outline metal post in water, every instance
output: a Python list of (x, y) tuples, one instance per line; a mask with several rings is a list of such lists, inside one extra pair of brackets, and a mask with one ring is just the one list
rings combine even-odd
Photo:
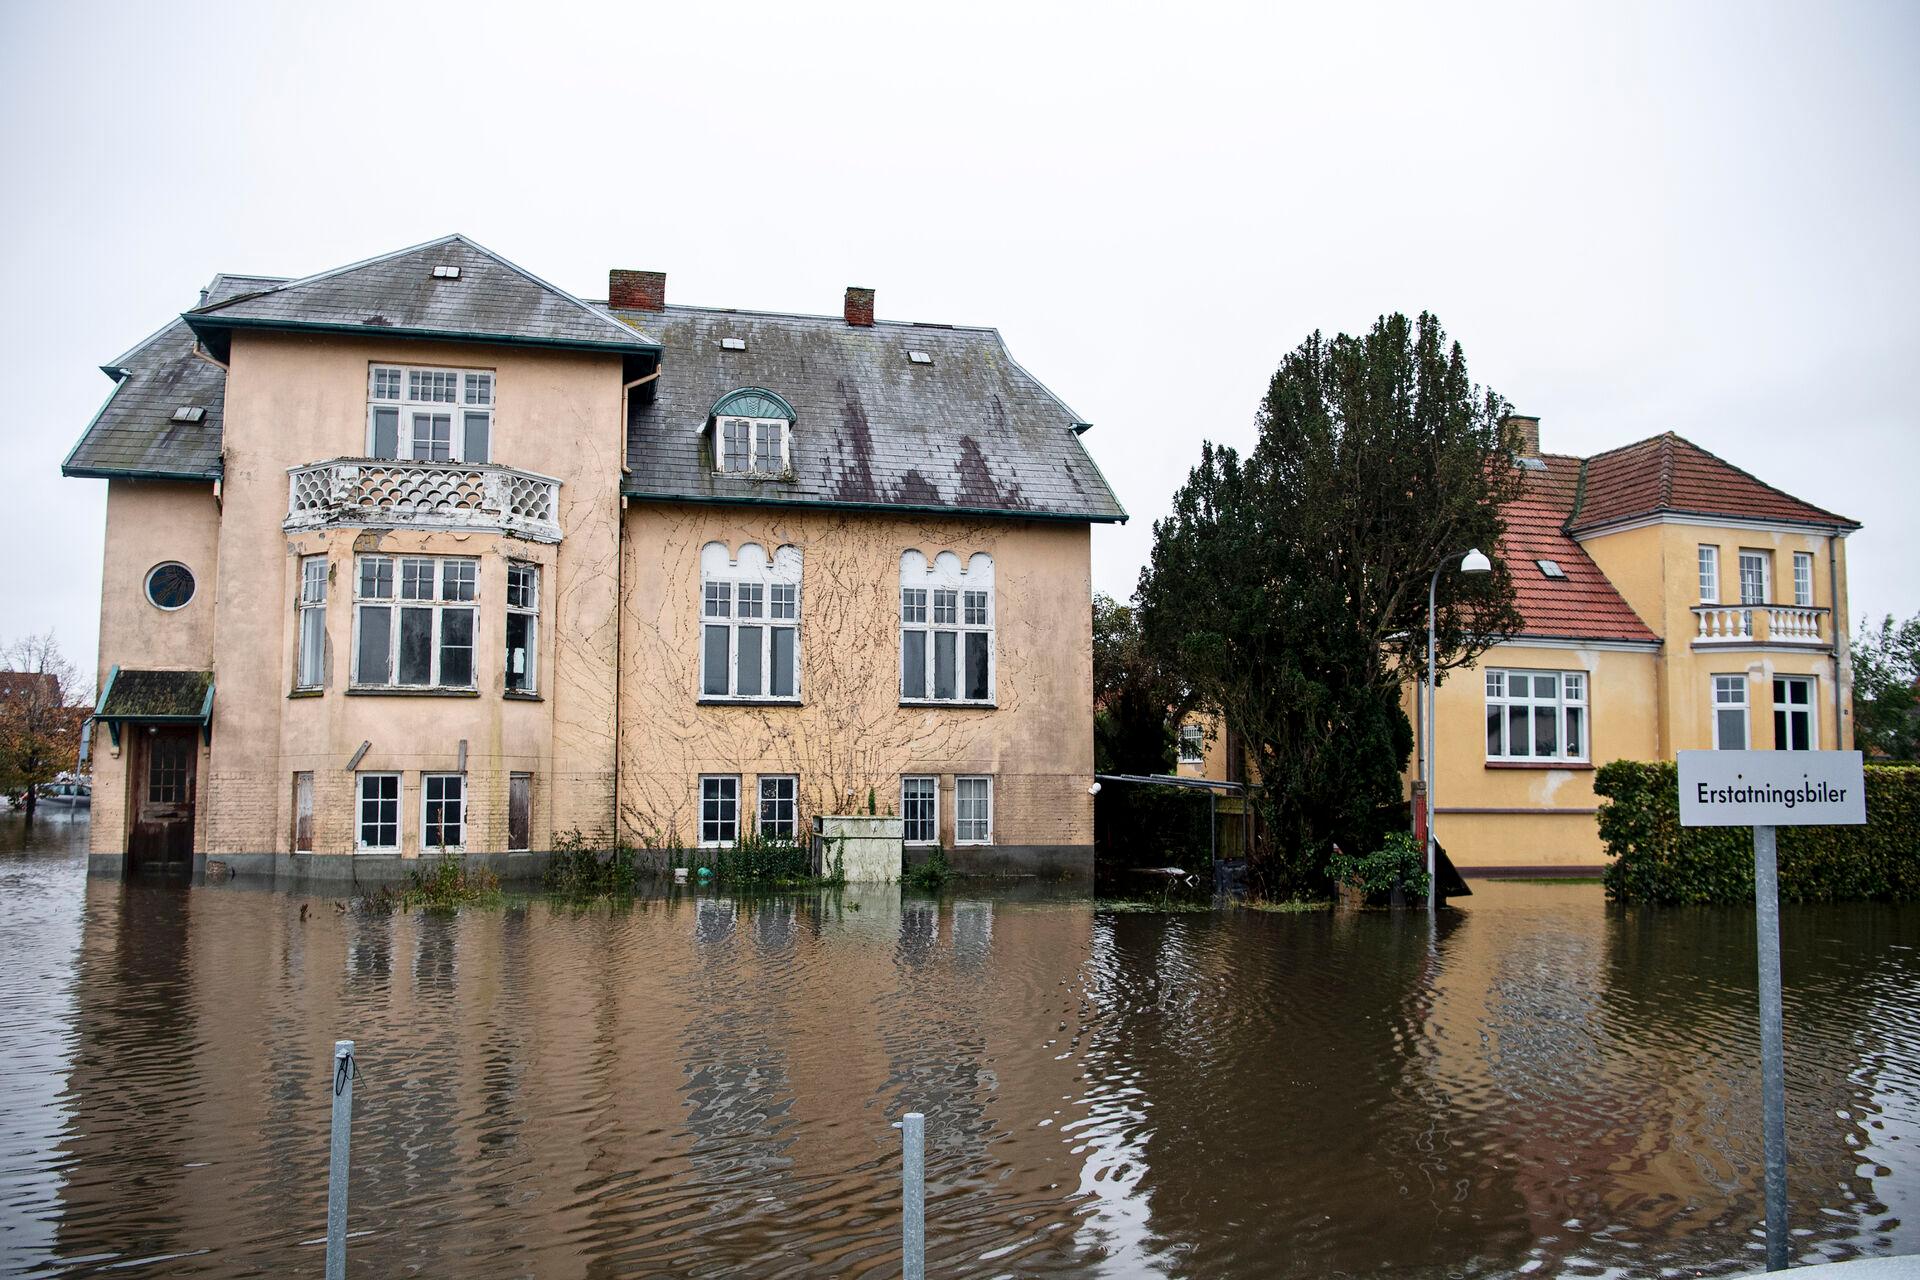
[(1787, 1201), (1782, 990), (1776, 844), (1776, 828), (1758, 825), (1753, 827), (1761, 1046), (1765, 1211), (1768, 1271), (1786, 1270), (1789, 1264)]
[(922, 1113), (911, 1112), (904, 1115), (901, 1123), (903, 1147), (903, 1280), (925, 1280), (924, 1167), (924, 1117)]
[(344, 1280), (350, 1136), (355, 1043), (349, 1039), (335, 1042), (333, 1055), (330, 1162), (329, 1166), (325, 1273), (326, 1280)]

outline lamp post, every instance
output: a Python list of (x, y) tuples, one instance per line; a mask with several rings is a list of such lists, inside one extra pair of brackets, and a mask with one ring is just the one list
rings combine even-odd
[(1434, 806), (1435, 752), (1437, 736), (1434, 718), (1436, 600), (1438, 579), (1443, 568), (1454, 559), (1459, 558), (1461, 573), (1480, 574), (1491, 572), (1492, 564), (1488, 557), (1476, 548), (1445, 556), (1436, 566), (1430, 579), (1424, 726), (1426, 741), (1424, 763), (1426, 871), (1428, 876), (1427, 907), (1430, 915), (1437, 911), (1436, 858), (1436, 841), (1434, 831)]

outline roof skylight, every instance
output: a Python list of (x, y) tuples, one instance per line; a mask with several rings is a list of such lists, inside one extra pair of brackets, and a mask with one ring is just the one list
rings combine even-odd
[(928, 352), (921, 350), (908, 350), (908, 357), (913, 364), (928, 365), (932, 364), (932, 357)]
[(461, 274), (461, 268), (456, 265), (435, 265), (432, 269), (432, 277), (438, 279), (459, 279)]
[(1557, 561), (1550, 559), (1539, 559), (1535, 561), (1543, 575), (1549, 579), (1564, 580), (1569, 577)]
[(1538, 471), (1547, 471), (1547, 465), (1543, 459), (1536, 457), (1521, 457), (1516, 460), (1516, 465), (1523, 469)]
[(743, 351), (747, 349), (747, 344), (744, 339), (737, 337), (723, 337), (720, 341), (721, 349), (733, 351)]
[(171, 416), (172, 421), (187, 423), (198, 423), (204, 421), (206, 414), (206, 409), (198, 406), (180, 406), (175, 409)]

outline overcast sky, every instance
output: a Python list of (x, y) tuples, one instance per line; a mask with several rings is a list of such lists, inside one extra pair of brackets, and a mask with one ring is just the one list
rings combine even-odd
[(1357, 332), (1383, 311), (1433, 309), (1465, 347), (1473, 376), (1540, 418), (1548, 451), (1589, 453), (1672, 429), (1803, 498), (1865, 522), (1849, 543), (1856, 618), (1920, 610), (1920, 434), (1911, 379), (1920, 335), (1920, 5), (1246, 6), (772, 5), (460, 6), (23, 4), (0, 1), (5, 371), (10, 396), (0, 526), (12, 548), (0, 639), (53, 627), (85, 670), (95, 655), (105, 482), (61, 479), (57, 467), (111, 387), (97, 367), (187, 307), (216, 270), (301, 275), (459, 230), (575, 293), (600, 298), (609, 266), (666, 270), (671, 301), (833, 313), (847, 284), (875, 286), (882, 318), (995, 324), (1026, 366), (1096, 425), (1085, 440), (1133, 518), (1093, 537), (1096, 588), (1130, 595), (1158, 518), (1207, 437), (1245, 447), (1255, 406), (1278, 359), (1312, 330)]

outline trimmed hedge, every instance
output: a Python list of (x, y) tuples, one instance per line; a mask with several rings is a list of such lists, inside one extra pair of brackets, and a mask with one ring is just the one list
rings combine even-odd
[[(1751, 904), (1754, 892), (1751, 828), (1681, 828), (1679, 820), (1677, 763), (1618, 761), (1603, 766), (1596, 774), (1595, 791), (1607, 801), (1598, 812), (1599, 832), (1611, 859), (1603, 877), (1608, 898), (1616, 902), (1662, 904)], [(1781, 900), (1789, 902), (1920, 899), (1920, 767), (1865, 766), (1866, 826), (1778, 827), (1777, 849)]]

